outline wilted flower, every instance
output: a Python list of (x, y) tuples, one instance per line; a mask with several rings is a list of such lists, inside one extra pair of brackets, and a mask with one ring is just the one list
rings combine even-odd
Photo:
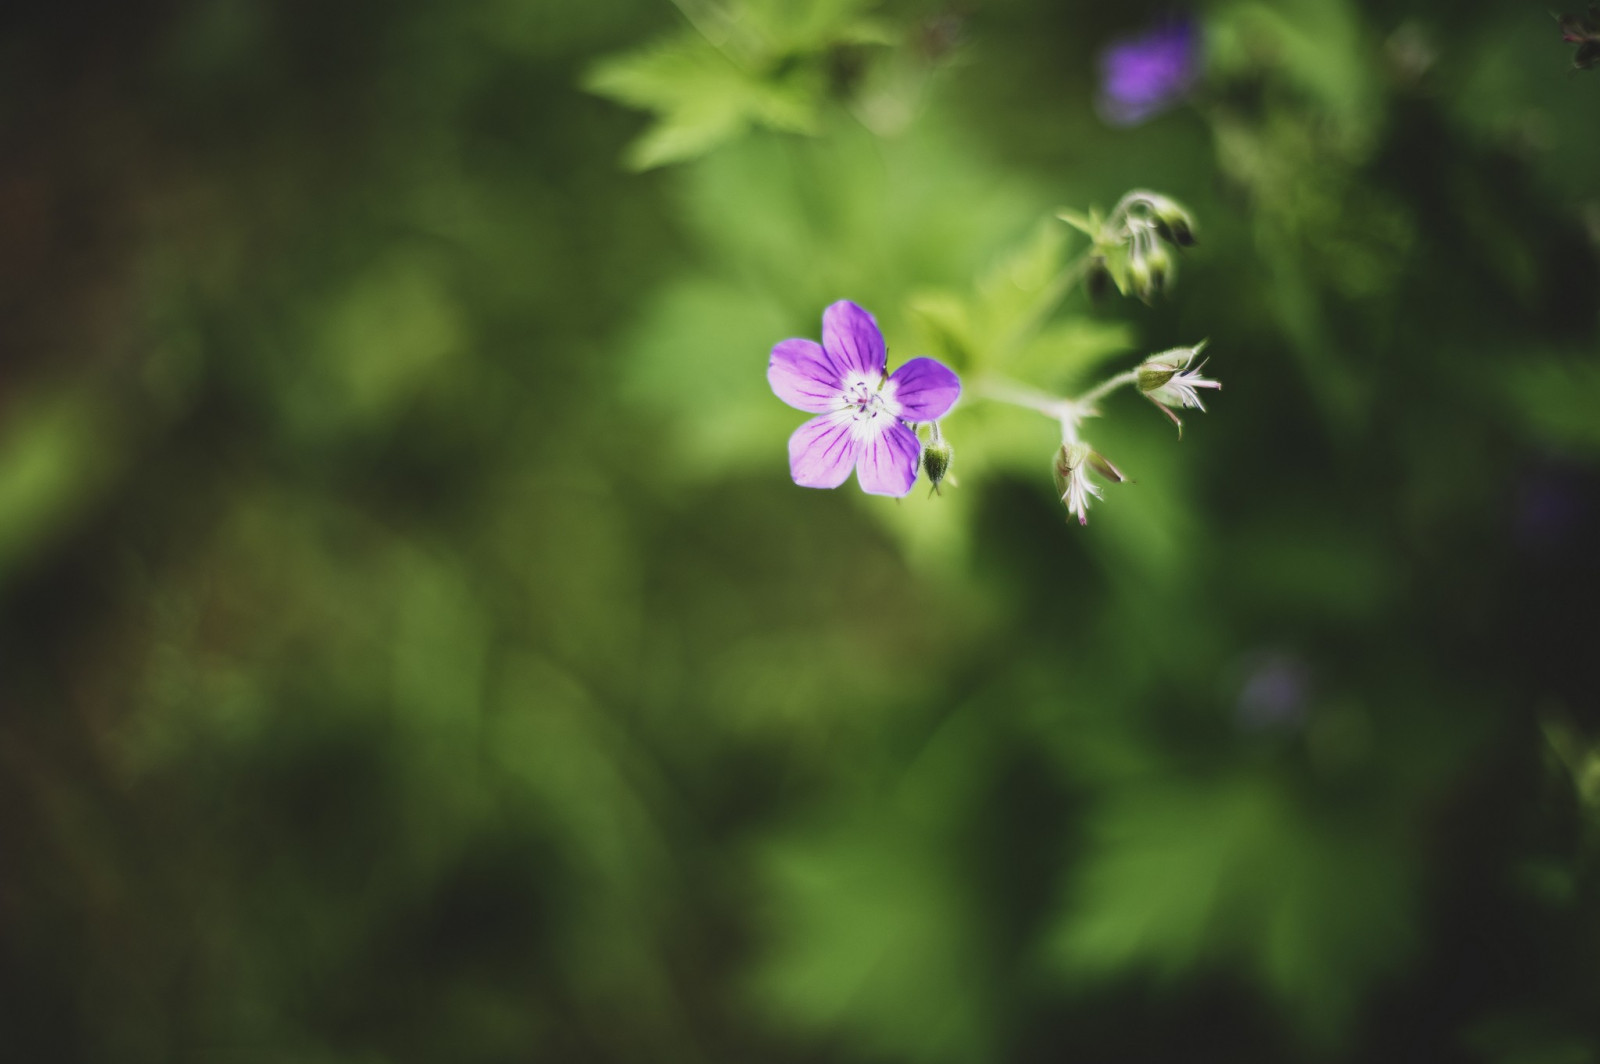
[(1137, 124), (1171, 107), (1186, 95), (1198, 77), (1200, 66), (1199, 32), (1192, 18), (1182, 17), (1167, 22), (1140, 36), (1122, 39), (1105, 48), (1100, 55), (1101, 88), (1097, 103), (1102, 117), (1110, 124), (1122, 126)]
[(930, 422), (946, 414), (961, 393), (957, 374), (932, 358), (914, 358), (887, 376), (887, 347), (872, 315), (851, 301), (838, 301), (824, 311), (821, 344), (807, 339), (788, 339), (773, 347), (768, 372), (769, 385), (780, 399), (798, 409), (819, 415), (799, 427), (789, 440), (791, 474), (796, 485), (831, 489), (843, 483), (854, 468), (860, 488), (869, 494), (904, 496), (915, 483), (922, 447), (909, 423)]
[(1205, 411), (1198, 390), (1204, 388), (1220, 389), (1220, 382), (1203, 377), (1200, 372), (1205, 362), (1191, 366), (1208, 341), (1204, 340), (1192, 347), (1174, 349), (1149, 356), (1140, 366), (1137, 372), (1137, 386), (1144, 395), (1155, 403), (1178, 428), (1181, 434), (1182, 421), (1172, 409), (1193, 408)]
[(1557, 16), (1565, 42), (1579, 44), (1574, 57), (1574, 67), (1578, 69), (1589, 69), (1600, 64), (1600, 5), (1590, 4), (1586, 16), (1565, 14)]
[(1069, 514), (1077, 517), (1081, 525), (1087, 525), (1087, 512), (1090, 497), (1102, 498), (1102, 489), (1089, 478), (1091, 468), (1105, 478), (1119, 483), (1125, 480), (1123, 473), (1084, 442), (1064, 443), (1056, 454), (1054, 472), (1057, 488)]

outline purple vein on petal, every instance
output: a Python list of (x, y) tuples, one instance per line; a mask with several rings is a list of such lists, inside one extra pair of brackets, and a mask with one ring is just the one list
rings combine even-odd
[(901, 415), (906, 421), (919, 422), (931, 421), (944, 416), (954, 404), (961, 391), (960, 380), (954, 372), (935, 359), (920, 357), (906, 362), (891, 375), (890, 380), (896, 387), (894, 398), (902, 407)]
[(853, 302), (842, 300), (830, 305), (823, 314), (822, 345), (828, 358), (842, 379), (852, 372), (881, 378), (887, 366), (887, 351), (883, 337), (872, 315)]
[(773, 392), (788, 405), (810, 413), (821, 413), (835, 408), (842, 390), (841, 380), (818, 343), (804, 339), (788, 339), (773, 347), (769, 362), (768, 379)]
[(812, 418), (800, 426), (789, 438), (791, 477), (800, 486), (819, 488), (836, 488), (847, 479), (859, 456), (861, 445), (852, 432), (853, 420), (846, 411)]
[(857, 479), (862, 490), (869, 494), (899, 497), (907, 494), (915, 482), (921, 445), (915, 433), (899, 422), (890, 422), (884, 429), (865, 440), (856, 464)]

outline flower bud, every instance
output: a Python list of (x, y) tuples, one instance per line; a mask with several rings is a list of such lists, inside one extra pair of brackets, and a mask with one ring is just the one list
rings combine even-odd
[(1129, 265), (1129, 277), (1135, 292), (1141, 300), (1148, 304), (1157, 295), (1167, 291), (1175, 270), (1175, 262), (1165, 245), (1152, 239), (1135, 244), (1130, 254)]
[(1175, 262), (1171, 254), (1164, 245), (1156, 244), (1148, 252), (1147, 261), (1151, 276), (1152, 291), (1159, 294), (1166, 291), (1175, 272)]
[(941, 485), (948, 473), (953, 459), (953, 449), (935, 430), (933, 438), (924, 446), (922, 457), (922, 468), (930, 483), (932, 492), (942, 494)]
[(1128, 279), (1130, 286), (1140, 299), (1148, 302), (1153, 288), (1153, 276), (1147, 259), (1143, 254), (1136, 252), (1130, 255), (1127, 267)]
[(1113, 281), (1104, 255), (1095, 255), (1090, 259), (1085, 278), (1085, 289), (1091, 301), (1098, 303), (1109, 294)]
[(1158, 216), (1161, 234), (1168, 240), (1178, 246), (1183, 247), (1193, 246), (1196, 242), (1192, 226), (1186, 215), (1180, 212), (1173, 216)]
[(1166, 196), (1151, 193), (1142, 197), (1142, 203), (1148, 209), (1150, 218), (1159, 236), (1176, 246), (1189, 247), (1195, 243), (1193, 219), (1185, 209)]

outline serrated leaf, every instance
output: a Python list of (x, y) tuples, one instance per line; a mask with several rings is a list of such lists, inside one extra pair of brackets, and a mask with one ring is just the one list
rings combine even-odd
[(1089, 217), (1073, 210), (1062, 208), (1057, 211), (1056, 217), (1082, 232), (1092, 239), (1097, 235), (1097, 227)]
[(746, 70), (697, 34), (686, 34), (630, 54), (601, 61), (583, 81), (589, 91), (659, 115), (659, 121), (628, 149), (626, 160), (631, 167), (642, 170), (698, 157), (757, 124), (788, 132), (813, 132), (822, 85), (819, 73), (800, 68), (775, 77)]

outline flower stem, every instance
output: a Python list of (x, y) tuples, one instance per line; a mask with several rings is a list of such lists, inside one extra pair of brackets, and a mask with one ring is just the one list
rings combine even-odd
[(980, 379), (975, 387), (976, 397), (1030, 409), (1057, 420), (1061, 426), (1063, 443), (1068, 445), (1078, 442), (1078, 426), (1083, 419), (1097, 414), (1093, 404), (1121, 386), (1138, 381), (1138, 370), (1129, 370), (1108, 379), (1076, 398), (1056, 397), (1003, 378), (991, 377)]
[(1136, 382), (1138, 378), (1138, 370), (1134, 369), (1117, 375), (1105, 381), (1076, 399), (1076, 404), (1080, 406), (1088, 406), (1123, 385)]

